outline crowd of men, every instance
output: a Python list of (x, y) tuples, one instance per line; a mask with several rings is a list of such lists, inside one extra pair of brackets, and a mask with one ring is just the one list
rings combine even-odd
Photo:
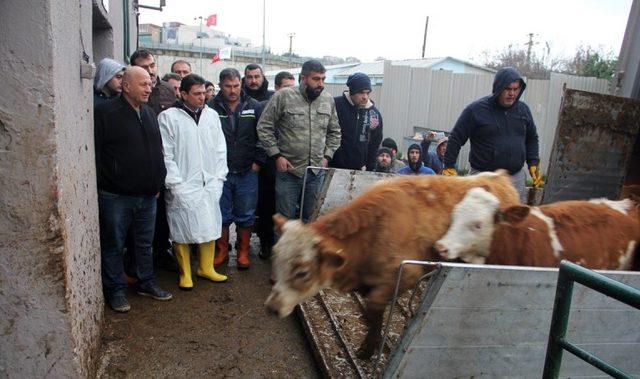
[[(298, 78), (285, 71), (275, 76), (275, 91), (270, 90), (262, 68), (256, 64), (248, 64), (242, 74), (234, 68), (225, 68), (219, 73), (217, 94), (213, 83), (192, 72), (190, 63), (184, 60), (173, 62), (170, 72), (159, 79), (155, 57), (147, 50), (138, 50), (132, 55), (128, 67), (108, 57), (100, 61), (95, 78), (94, 116), (103, 291), (108, 305), (116, 311), (126, 312), (131, 308), (125, 296), (128, 285), (134, 281), (137, 293), (158, 300), (169, 300), (173, 296), (154, 282), (154, 266), (169, 267), (176, 264), (179, 271), (178, 287), (186, 291), (193, 287), (190, 256), (193, 250), (198, 254), (197, 276), (219, 283), (228, 279), (217, 271), (229, 258), (231, 225), (235, 223), (237, 268), (247, 270), (250, 266), (250, 239), (253, 231), (260, 239), (260, 257), (267, 260), (276, 241), (272, 218), (275, 213), (309, 222), (327, 167), (413, 175), (457, 175), (456, 162), (460, 148), (469, 139), (471, 173), (506, 168), (524, 198), (525, 161), (536, 186), (541, 184), (538, 163), (538, 138), (529, 107), (519, 100), (526, 83), (514, 69), (501, 69), (496, 75), (492, 94), (471, 104), (464, 110), (449, 137), (436, 139), (437, 133), (426, 133), (421, 142), (409, 146), (405, 161), (398, 159), (398, 148), (394, 139), (383, 139), (383, 116), (370, 98), (372, 87), (370, 78), (364, 72), (351, 75), (341, 96), (333, 97), (325, 89), (326, 68), (317, 60), (304, 62)], [(435, 141), (435, 151), (428, 150)]]

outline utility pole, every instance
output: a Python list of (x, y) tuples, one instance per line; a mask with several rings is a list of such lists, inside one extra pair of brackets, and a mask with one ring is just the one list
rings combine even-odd
[(203, 66), (202, 62), (203, 56), (203, 39), (202, 30), (203, 18), (204, 17), (200, 16), (196, 18), (193, 19), (195, 20), (200, 19), (199, 32), (196, 38), (200, 39), (200, 49), (199, 68), (200, 76), (203, 76)]
[(525, 45), (527, 45), (526, 62), (526, 67), (529, 68), (530, 68), (530, 63), (532, 46), (534, 45), (533, 39), (534, 35), (534, 33), (530, 33), (528, 34), (529, 40)]
[(426, 44), (427, 36), (428, 24), (429, 20), (429, 16), (426, 17), (426, 22), (425, 27), (423, 41), (422, 52), (421, 56), (424, 60), (425, 56)]
[(265, 46), (265, 31), (266, 11), (266, 0), (263, 0), (263, 20), (262, 41), (262, 53), (261, 51), (262, 63), (263, 69), (265, 69), (264, 67), (266, 59), (265, 54), (266, 53)]
[(295, 33), (290, 33), (287, 35), (289, 38), (289, 68), (293, 67), (292, 66), (292, 44), (293, 38), (295, 35)]

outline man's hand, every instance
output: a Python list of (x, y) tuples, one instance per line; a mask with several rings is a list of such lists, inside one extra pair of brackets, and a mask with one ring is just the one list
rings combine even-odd
[(281, 156), (276, 159), (275, 163), (277, 171), (282, 172), (286, 172), (290, 169), (294, 168), (291, 164), (285, 157)]
[(327, 168), (328, 166), (328, 160), (327, 158), (323, 158), (322, 162), (322, 166), (320, 167)]
[(535, 188), (540, 188), (543, 184), (544, 186), (544, 181), (541, 176), (539, 171), (537, 165), (534, 165), (529, 167), (529, 172), (533, 181), (533, 184)]
[(442, 175), (447, 176), (458, 176), (457, 170), (454, 168), (446, 168), (442, 170)]
[(433, 131), (430, 131), (427, 136), (427, 139), (430, 140), (435, 140), (435, 139), (437, 135), (437, 133)]
[(251, 169), (254, 172), (259, 172), (261, 167), (259, 167), (261, 166), (255, 163), (253, 163)]

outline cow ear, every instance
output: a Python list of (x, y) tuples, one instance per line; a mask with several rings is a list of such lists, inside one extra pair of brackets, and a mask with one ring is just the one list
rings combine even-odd
[(286, 217), (282, 216), (282, 215), (278, 213), (274, 215), (273, 214), (272, 220), (273, 218), (275, 229), (277, 234), (281, 235), (284, 225), (287, 221)]
[(486, 184), (478, 186), (478, 188), (481, 188), (488, 192), (492, 192), (490, 191), (490, 187), (487, 185)]
[(528, 206), (517, 205), (515, 206), (511, 206), (507, 208), (498, 211), (498, 217), (499, 221), (505, 221), (512, 224), (517, 224), (521, 222), (529, 215), (530, 209)]
[(340, 249), (336, 251), (328, 250), (322, 250), (322, 262), (329, 267), (334, 269), (338, 269), (342, 267), (345, 263), (345, 259), (343, 255), (343, 251), (344, 250)]

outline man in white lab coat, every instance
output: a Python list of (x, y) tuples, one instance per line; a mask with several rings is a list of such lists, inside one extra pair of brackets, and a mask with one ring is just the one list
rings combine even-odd
[(214, 267), (215, 240), (221, 237), (222, 218), (219, 203), (224, 182), (228, 171), (226, 159), (226, 145), (218, 114), (212, 109), (205, 105), (205, 80), (197, 75), (191, 74), (183, 77), (180, 88), (182, 100), (178, 100), (174, 106), (161, 113), (158, 119), (163, 142), (165, 164), (167, 169), (165, 184), (166, 190), (167, 217), (175, 254), (180, 270), (179, 288), (187, 290), (193, 287), (191, 274), (189, 244), (197, 244), (199, 252), (199, 265), (197, 275), (215, 282), (223, 282), (227, 280), (226, 276), (216, 273)]

